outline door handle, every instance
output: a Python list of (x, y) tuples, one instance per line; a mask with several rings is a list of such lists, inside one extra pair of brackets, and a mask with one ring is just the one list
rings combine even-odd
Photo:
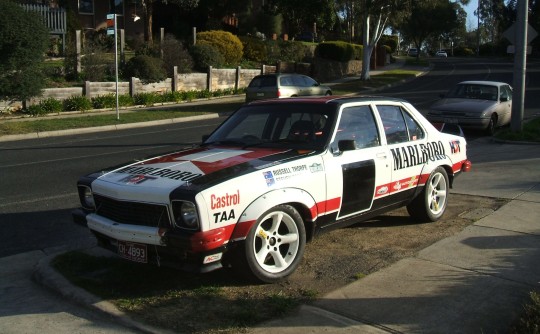
[(384, 152), (379, 152), (381, 153), (377, 153), (376, 156), (378, 158), (382, 159), (386, 159), (387, 157), (386, 153)]

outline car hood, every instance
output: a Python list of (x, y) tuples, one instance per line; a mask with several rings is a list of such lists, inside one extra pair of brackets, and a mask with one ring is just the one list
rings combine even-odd
[[(160, 156), (117, 168), (102, 175), (92, 184), (98, 192), (109, 192), (104, 189), (115, 190), (123, 189), (127, 192), (136, 192), (140, 190), (167, 193), (179, 187), (185, 187), (191, 189), (196, 188), (201, 189), (250, 172), (303, 156), (312, 151), (303, 151), (284, 149), (255, 148), (251, 149), (213, 147), (202, 147)], [(115, 193), (120, 197), (120, 193)]]
[(497, 101), (473, 99), (447, 98), (445, 98), (438, 101), (430, 107), (433, 110), (441, 111), (460, 112), (476, 112), (480, 113), (487, 110), (497, 104)]

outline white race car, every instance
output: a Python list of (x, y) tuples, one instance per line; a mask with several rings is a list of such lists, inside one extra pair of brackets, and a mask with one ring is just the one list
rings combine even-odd
[(204, 272), (231, 265), (264, 282), (275, 282), (291, 274), (300, 264), (306, 243), (319, 232), (352, 224), (402, 206), (418, 221), (437, 221), (443, 214), (447, 206), (449, 190), (456, 176), (472, 167), (466, 156), (466, 142), (463, 137), (439, 132), (408, 102), (398, 99), (379, 97), (330, 97), (296, 98), (260, 101), (245, 105), (235, 112), (197, 147), (141, 161), (82, 177), (77, 184), (82, 207), (74, 212), (74, 221), (86, 225), (94, 233), (100, 245), (129, 260)]

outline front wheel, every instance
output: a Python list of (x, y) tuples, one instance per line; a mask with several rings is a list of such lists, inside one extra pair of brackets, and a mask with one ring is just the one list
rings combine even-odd
[(259, 280), (268, 283), (276, 282), (293, 273), (298, 266), (304, 253), (306, 238), (305, 226), (301, 217), (296, 209), (289, 205), (278, 205), (261, 215), (248, 234), (245, 246), (245, 258), (247, 267), (245, 269)]
[(446, 209), (448, 200), (449, 184), (448, 176), (444, 168), (438, 166), (431, 174), (427, 181), (423, 190), (407, 207), (407, 212), (413, 217), (425, 221), (429, 221), (433, 222), (438, 220), (444, 213)]
[(498, 120), (497, 115), (493, 114), (490, 119), (490, 121), (485, 131), (487, 135), (492, 136), (495, 132), (497, 126), (497, 122)]

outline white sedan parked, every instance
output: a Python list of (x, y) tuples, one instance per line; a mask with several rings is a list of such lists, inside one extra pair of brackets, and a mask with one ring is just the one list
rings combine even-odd
[(458, 84), (454, 87), (445, 95), (441, 95), (441, 99), (431, 106), (427, 116), (429, 120), (435, 123), (440, 122), (453, 123), (458, 124), (465, 129), (467, 128), (481, 130), (485, 131), (488, 135), (492, 135), (497, 127), (503, 126), (509, 124), (511, 120), (512, 100), (512, 87), (508, 84), (503, 82), (483, 81), (466, 81)]

